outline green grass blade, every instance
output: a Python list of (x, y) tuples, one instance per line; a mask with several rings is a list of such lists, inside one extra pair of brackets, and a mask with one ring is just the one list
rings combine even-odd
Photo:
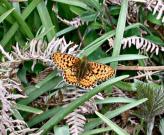
[[(13, 24), (14, 20), (15, 21), (11, 15), (8, 16), (4, 19), (9, 22), (11, 24)], [(8, 11), (6, 8), (0, 5), (0, 15), (1, 15)]]
[(161, 135), (164, 135), (164, 118), (160, 120), (159, 131), (160, 129)]
[[(106, 113), (105, 114), (106, 117), (110, 119), (115, 117), (124, 112), (141, 104), (146, 101), (147, 101), (147, 98), (143, 98), (145, 99), (138, 100), (131, 103), (123, 106), (113, 111), (109, 111)], [(102, 121), (99, 120), (101, 119), (96, 119), (90, 122), (85, 125), (85, 130), (87, 130), (85, 131), (90, 130), (100, 125), (101, 123), (102, 125)]]
[(55, 77), (56, 77), (57, 71), (56, 69), (55, 71), (54, 71), (47, 76), (46, 78), (39, 82), (35, 85), (36, 88), (40, 88), (45, 84)]
[(43, 133), (44, 133), (50, 128), (55, 125), (71, 112), (86, 101), (90, 99), (90, 98), (103, 90), (104, 90), (104, 88), (112, 84), (128, 77), (129, 76), (125, 75), (123, 76), (118, 77), (111, 79), (110, 79), (94, 88), (95, 89), (90, 90), (89, 92), (85, 94), (81, 97), (78, 99), (67, 105), (67, 107), (62, 107), (64, 108), (60, 109), (61, 110), (47, 122), (38, 130), (44, 130)]
[(54, 26), (52, 27), (47, 30), (45, 30), (38, 35), (34, 37), (36, 38), (34, 39), (40, 40), (38, 39), (43, 39), (44, 37), (45, 36), (52, 30), (54, 29)]
[(12, 5), (18, 13), (21, 13), (20, 4), (19, 2), (15, 2), (13, 3), (12, 4)]
[(0, 16), (0, 23), (4, 21), (3, 20), (15, 9), (13, 8), (9, 10)]
[[(8, 33), (7, 31), (0, 42), (4, 47), (10, 40), (11, 38), (12, 40), (12, 38), (19, 27), (18, 23), (16, 22), (15, 22), (8, 31)], [(25, 20), (31, 13), (40, 2), (42, 0), (33, 0), (27, 7), (23, 12), (22, 15), (23, 20)]]
[(128, 91), (136, 91), (134, 83), (131, 83), (120, 81), (116, 83), (115, 82), (115, 86), (123, 90)]
[(43, 111), (39, 109), (38, 109), (28, 106), (20, 104), (16, 104), (16, 106), (15, 106), (17, 110), (19, 110), (32, 113), (37, 114), (41, 114)]
[(12, 109), (12, 113), (15, 118), (19, 120), (24, 120), (24, 119), (21, 115), (19, 111), (16, 109)]
[[(37, 9), (42, 23), (44, 28), (45, 28), (46, 31), (50, 29), (48, 28), (50, 28), (54, 27), (52, 22), (48, 11), (44, 1), (43, 0), (39, 3), (41, 4), (38, 4)], [(52, 40), (55, 35), (55, 33), (56, 33), (54, 29), (51, 29), (49, 33), (47, 33), (47, 37), (49, 42)]]
[(87, 10), (91, 10), (84, 2), (76, 0), (66, 0), (68, 1), (64, 0), (52, 0), (58, 2), (65, 4), (72, 5), (73, 6), (80, 7)]
[(60, 126), (55, 126), (54, 129), (54, 134), (57, 135), (70, 135), (70, 131), (69, 126), (62, 126), (58, 127)]
[(127, 61), (132, 60), (147, 59), (148, 57), (143, 55), (131, 54), (124, 54), (126, 55), (121, 55), (114, 57), (107, 57), (96, 60), (95, 62), (102, 63), (104, 64), (116, 61), (124, 61), (129, 60)]
[(116, 103), (130, 103), (136, 101), (135, 99), (124, 97), (110, 97), (106, 98), (102, 100), (98, 100), (97, 99), (96, 104), (103, 104)]
[[(114, 43), (113, 51), (112, 56), (117, 57), (115, 56), (119, 56), (121, 47), (121, 43), (123, 38), (123, 34), (125, 29), (126, 18), (128, 6), (128, 0), (123, 0), (121, 4), (121, 8), (118, 21), (116, 31), (116, 35)], [(114, 62), (110, 65), (115, 68), (116, 68), (118, 63), (119, 62)]]
[(69, 27), (64, 29), (56, 33), (56, 37), (58, 37), (67, 33), (78, 28), (71, 26)]
[[(16, 11), (14, 10), (12, 13), (12, 14), (16, 21), (21, 27), (21, 29), (24, 33), (24, 35), (25, 33), (27, 37), (31, 39), (35, 37), (34, 36), (30, 29), (26, 23), (23, 19), (21, 15)], [(8, 1), (6, 0), (2, 0), (3, 3), (4, 1), (4, 3), (8, 9), (11, 9), (12, 7)]]
[(29, 127), (35, 126), (37, 124), (44, 121), (45, 120), (46, 120), (50, 118), (56, 114), (61, 108), (62, 107), (55, 107), (55, 108), (47, 110), (47, 111), (41, 114), (34, 117), (29, 121), (27, 123)]
[(126, 131), (121, 128), (116, 124), (107, 118), (107, 117), (96, 111), (96, 113), (95, 111), (96, 115), (98, 115), (101, 119), (102, 120), (112, 129), (118, 134), (121, 135), (129, 135)]
[(98, 128), (93, 130), (87, 131), (81, 134), (82, 135), (92, 135), (96, 134), (96, 135), (104, 132), (111, 131), (111, 128), (107, 127), (108, 128)]

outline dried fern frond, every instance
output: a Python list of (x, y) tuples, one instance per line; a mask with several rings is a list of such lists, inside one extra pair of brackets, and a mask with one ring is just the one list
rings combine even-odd
[(148, 40), (144, 38), (135, 36), (130, 36), (132, 37), (124, 38), (122, 42), (123, 46), (122, 48), (124, 49), (128, 47), (130, 48), (133, 44), (134, 45), (136, 46), (136, 49), (141, 49), (146, 51), (147, 52), (151, 52), (149, 53), (155, 52), (156, 55), (158, 55), (159, 51), (163, 51), (164, 53), (164, 47), (157, 45)]
[(14, 80), (8, 79), (1, 79), (0, 82), (0, 102), (2, 105), (1, 104), (0, 115), (0, 133), (3, 135), (9, 134), (12, 135), (24, 135), (31, 132), (35, 133), (33, 132), (37, 129), (30, 129), (27, 125), (23, 120), (14, 119), (12, 116), (13, 108), (14, 108), (15, 100), (20, 98), (24, 98), (27, 97), (19, 94), (12, 94), (11, 91), (12, 89), (16, 89), (20, 91), (21, 89), (18, 84)]
[(71, 113), (65, 118), (67, 119), (66, 122), (70, 128), (70, 131), (71, 135), (78, 135), (84, 131), (84, 124), (86, 123), (86, 119), (82, 114), (78, 114), (80, 113), (75, 111)]
[(155, 0), (151, 1), (149, 0), (147, 3), (148, 7), (147, 5), (147, 8), (152, 11), (153, 9), (153, 15), (157, 14), (156, 18), (157, 20), (161, 19), (163, 23), (164, 21), (164, 2), (161, 0)]
[(80, 17), (73, 18), (70, 22), (70, 20), (68, 20), (61, 18), (56, 10), (55, 6), (53, 6), (52, 10), (53, 10), (57, 17), (60, 21), (67, 25), (72, 26), (76, 28), (77, 28), (85, 24), (85, 22), (80, 19)]
[(72, 26), (77, 28), (85, 24), (85, 22), (80, 19), (80, 17), (73, 18), (71, 21), (64, 19), (63, 19), (58, 15), (57, 14), (57, 18), (62, 22), (67, 25)]
[(71, 113), (65, 118), (66, 120), (66, 122), (70, 128), (70, 131), (71, 135), (78, 135), (84, 131), (84, 126), (86, 122), (86, 118), (85, 118), (84, 114), (93, 114), (95, 110), (96, 111), (97, 111), (97, 107), (93, 99), (89, 100), (91, 101), (84, 102), (86, 103), (82, 106), (81, 106), (75, 110), (75, 111)]
[[(65, 116), (66, 122), (69, 126), (70, 127), (70, 131), (71, 135), (77, 135), (81, 134), (84, 130), (84, 126), (86, 122), (86, 119), (84, 115), (87, 114), (92, 114), (96, 111), (98, 110), (95, 102), (95, 98), (97, 98), (97, 96), (96, 96), (92, 98), (88, 101), (83, 104), (85, 105), (80, 106), (66, 117)], [(63, 91), (64, 98), (63, 102), (68, 103), (75, 100), (79, 97), (81, 97), (84, 93), (88, 92), (86, 90), (80, 89), (73, 90), (73, 92), (71, 89), (67, 91)]]
[[(52, 66), (54, 65), (52, 60), (51, 57), (52, 53), (59, 51), (61, 52), (74, 53), (75, 49), (76, 51), (78, 47), (78, 45), (74, 44), (76, 45), (70, 46), (74, 43), (72, 42), (67, 43), (64, 37), (60, 38), (57, 39), (55, 37), (48, 45), (40, 40), (35, 40), (37, 39), (32, 40), (30, 43), (26, 43), (30, 45), (28, 46), (30, 47), (21, 49), (17, 43), (15, 47), (13, 47), (14, 51), (13, 50), (10, 54), (5, 51), (1, 45), (0, 46), (0, 51), (4, 56), (5, 60), (4, 61), (6, 62), (1, 63), (0, 66), (6, 67), (9, 68), (14, 68), (10, 66), (13, 65), (15, 66), (17, 63), (18, 65), (24, 61), (31, 60), (33, 60), (34, 65), (33, 63), (32, 70), (34, 66), (37, 60), (38, 60), (42, 61), (45, 65)], [(6, 65), (3, 63), (7, 63)], [(15, 64), (12, 64), (13, 63)]]

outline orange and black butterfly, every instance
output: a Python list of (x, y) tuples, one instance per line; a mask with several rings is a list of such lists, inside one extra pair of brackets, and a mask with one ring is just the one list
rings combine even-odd
[(93, 88), (97, 83), (98, 82), (104, 81), (109, 78), (110, 78), (114, 75), (115, 71), (112, 67), (106, 65), (88, 61), (86, 57), (84, 57), (81, 59), (76, 57), (69, 54), (66, 54), (57, 52), (55, 53), (54, 53), (52, 57), (55, 64), (56, 64), (57, 68), (63, 71), (63, 76), (66, 82), (69, 84), (81, 87), (86, 89)]

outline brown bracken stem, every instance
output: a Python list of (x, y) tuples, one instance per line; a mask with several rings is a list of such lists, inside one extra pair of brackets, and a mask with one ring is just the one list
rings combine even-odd
[(147, 71), (147, 73), (136, 76), (135, 76), (125, 79), (126, 80), (138, 79), (144, 77), (148, 75), (150, 75), (150, 76), (156, 73), (159, 73), (161, 71), (153, 71), (155, 72), (150, 72), (148, 73)]
[(164, 71), (164, 66), (149, 66), (145, 67), (139, 66), (119, 66), (118, 65), (117, 70), (141, 70), (152, 71), (156, 71), (156, 70), (160, 71)]

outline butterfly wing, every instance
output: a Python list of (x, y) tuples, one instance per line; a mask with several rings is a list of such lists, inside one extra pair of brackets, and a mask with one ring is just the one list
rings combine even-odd
[(78, 85), (78, 78), (76, 76), (76, 72), (74, 72), (70, 69), (68, 69), (63, 72), (63, 76), (66, 82), (71, 85)]
[(69, 54), (64, 54), (59, 52), (55, 52), (57, 53), (54, 53), (52, 57), (54, 62), (59, 69), (63, 70), (72, 69), (73, 66), (78, 65), (78, 64), (80, 61), (80, 59)]
[(84, 77), (80, 79), (78, 83), (80, 83), (78, 85), (83, 88), (87, 89), (92, 88), (97, 84), (97, 79), (92, 72), (93, 71), (88, 70), (85, 74)]
[(110, 78), (115, 74), (115, 70), (111, 67), (103, 64), (99, 64), (94, 62), (88, 62), (90, 69), (92, 72), (92, 74), (96, 77), (97, 81), (104, 81), (108, 79), (109, 78)]
[(92, 72), (87, 71), (84, 77), (80, 79), (81, 78), (77, 78), (76, 73), (77, 72), (72, 72), (69, 68), (67, 71), (66, 69), (63, 73), (63, 76), (66, 82), (71, 85), (74, 85), (87, 89), (91, 88), (95, 86), (97, 82), (95, 77), (92, 73)]

